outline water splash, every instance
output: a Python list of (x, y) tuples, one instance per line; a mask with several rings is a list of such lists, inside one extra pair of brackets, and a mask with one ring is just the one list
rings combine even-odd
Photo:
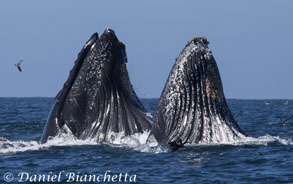
[(268, 134), (266, 135), (255, 138), (253, 137), (245, 137), (239, 140), (237, 140), (229, 142), (211, 143), (202, 143), (191, 145), (189, 146), (200, 146), (219, 145), (232, 145), (236, 146), (253, 145), (262, 145), (266, 146), (270, 143), (277, 142), (283, 145), (293, 145), (293, 141), (292, 138), (281, 138), (278, 136), (272, 136)]
[(125, 136), (123, 132), (119, 133), (112, 133), (112, 135), (110, 135), (114, 138), (111, 143), (109, 143), (110, 146), (127, 147), (128, 147), (136, 151), (143, 152), (155, 153), (155, 154), (169, 151), (167, 147), (159, 146), (158, 145), (156, 141), (151, 142), (149, 141), (147, 142), (148, 137), (150, 132), (148, 131), (146, 131), (142, 133), (137, 133), (133, 135), (129, 136)]
[[(48, 140), (48, 142), (44, 144), (40, 144), (38, 141), (28, 140), (17, 140), (13, 141), (2, 137), (0, 137), (0, 154), (12, 153), (48, 149), (52, 147), (61, 146), (73, 146), (96, 145), (100, 145), (101, 143), (97, 143), (95, 139), (88, 139), (82, 140), (78, 139), (72, 135), (67, 133), (62, 133), (55, 137)], [(152, 153), (156, 154), (161, 153), (168, 152), (171, 150), (165, 146), (158, 146), (156, 142), (146, 142), (150, 132), (145, 132), (143, 133), (138, 133), (130, 136), (126, 136), (121, 133), (112, 133), (113, 138), (110, 143), (102, 143), (113, 147), (126, 147), (134, 150), (135, 151)], [(278, 136), (272, 136), (268, 134), (267, 135), (261, 136), (257, 138), (251, 137), (247, 137), (240, 140), (231, 142), (211, 143), (201, 143), (187, 146), (189, 147), (198, 146), (204, 146), (227, 145), (241, 146), (248, 145), (262, 145), (266, 146), (270, 143), (276, 142), (286, 146), (293, 145), (293, 141), (292, 138), (281, 138)]]
[(17, 140), (13, 141), (6, 139), (0, 140), (0, 154), (3, 153), (11, 153), (30, 151), (45, 149), (49, 149), (50, 147), (59, 146), (73, 146), (92, 145), (96, 145), (97, 143), (93, 140), (81, 140), (77, 139), (69, 134), (59, 134), (59, 135), (55, 137), (50, 139), (49, 141), (44, 144), (40, 144), (38, 141), (28, 140)]
[(148, 139), (149, 132), (139, 133), (130, 136), (126, 136), (122, 133), (112, 133), (111, 137), (112, 137), (110, 143), (97, 143), (96, 138), (82, 140), (78, 139), (72, 135), (70, 131), (63, 131), (55, 137), (51, 138), (45, 143), (41, 145), (38, 141), (28, 140), (16, 140), (14, 141), (3, 138), (0, 139), (0, 153), (12, 153), (30, 151), (46, 149), (57, 146), (74, 146), (93, 145), (97, 145), (106, 144), (113, 147), (127, 147), (132, 149), (136, 151), (144, 152), (157, 153), (166, 152), (169, 150), (166, 148), (162, 148), (158, 146), (153, 146), (157, 143), (146, 143), (147, 137)]

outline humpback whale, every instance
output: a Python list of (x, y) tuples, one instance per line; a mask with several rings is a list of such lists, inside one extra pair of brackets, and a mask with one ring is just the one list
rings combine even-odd
[(127, 58), (124, 44), (118, 40), (113, 30), (107, 28), (100, 38), (97, 33), (93, 34), (81, 50), (68, 78), (60, 92), (58, 93), (46, 123), (40, 142), (45, 143), (50, 137), (54, 137), (61, 131), (70, 131), (76, 137), (80, 139), (93, 138), (100, 142), (107, 142), (111, 141), (111, 136), (113, 132), (118, 133), (122, 133), (125, 135), (130, 135), (151, 129), (152, 117), (145, 109), (134, 91), (130, 82), (126, 66)]
[(185, 144), (210, 143), (222, 143), (224, 142), (238, 140), (246, 136), (235, 120), (227, 104), (224, 94), (221, 80), (217, 65), (211, 51), (208, 47), (209, 41), (203, 37), (198, 37), (191, 40), (182, 51), (176, 61), (170, 73), (162, 93), (159, 99), (157, 107), (155, 111), (154, 120), (149, 140), (156, 139), (159, 144), (170, 144), (175, 150)]

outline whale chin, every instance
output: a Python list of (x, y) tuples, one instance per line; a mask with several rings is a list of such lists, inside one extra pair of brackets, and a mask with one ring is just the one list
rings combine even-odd
[(118, 133), (122, 132), (125, 136), (150, 130), (152, 122), (152, 116), (145, 109), (134, 91), (129, 79), (126, 65), (127, 59), (124, 44), (117, 39), (114, 30), (106, 29), (99, 39), (97, 32), (93, 35), (81, 50), (68, 78), (60, 92), (56, 96), (55, 101), (48, 118), (40, 142), (43, 143), (47, 141), (49, 137), (55, 136), (64, 129), (71, 132), (74, 136), (80, 139), (95, 138), (97, 142), (110, 141), (112, 133)]
[(150, 139), (155, 138), (159, 144), (166, 144), (181, 141), (188, 144), (207, 143), (221, 143), (239, 140), (245, 137), (245, 133), (241, 130), (228, 107), (224, 94), (221, 80), (217, 65), (211, 51), (208, 47), (209, 41), (203, 37), (199, 37), (191, 40), (183, 50), (177, 59), (170, 73), (158, 103), (155, 113)]

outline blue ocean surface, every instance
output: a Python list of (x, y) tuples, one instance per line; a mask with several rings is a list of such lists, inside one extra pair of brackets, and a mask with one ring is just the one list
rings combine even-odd
[[(15, 183), (21, 180), (25, 183), (58, 181), (65, 183), (69, 178), (72, 183), (129, 183), (180, 183), (184, 184), (207, 183), (293, 183), (293, 119), (284, 120), (293, 115), (293, 100), (228, 100), (229, 106), (241, 128), (250, 136), (244, 140), (239, 142), (232, 142), (221, 144), (204, 144), (187, 146), (173, 153), (167, 146), (152, 145), (145, 143), (148, 133), (126, 137), (116, 134), (113, 143), (99, 144), (92, 140), (78, 140), (67, 134), (57, 136), (44, 145), (38, 143), (46, 122), (47, 117), (53, 102), (54, 98), (0, 98), (0, 183), (10, 182)], [(141, 99), (147, 110), (153, 114), (157, 103), (157, 99)], [(96, 180), (89, 181), (90, 177), (96, 176)], [(39, 175), (44, 175), (42, 179)], [(100, 180), (96, 181), (98, 176)]]

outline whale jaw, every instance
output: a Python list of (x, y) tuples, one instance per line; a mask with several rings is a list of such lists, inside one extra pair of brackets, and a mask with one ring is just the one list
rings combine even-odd
[(47, 121), (41, 140), (42, 143), (46, 142), (48, 138), (56, 136), (60, 131), (66, 127), (66, 130), (71, 132), (74, 136), (80, 139), (95, 138), (97, 142), (110, 141), (113, 133), (122, 133), (125, 135), (129, 135), (150, 130), (152, 122), (152, 117), (145, 109), (134, 91), (130, 82), (126, 65), (127, 60), (124, 43), (120, 42), (112, 30), (106, 29), (99, 39), (96, 33), (91, 38), (85, 45), (80, 53), (70, 74), (68, 79), (61, 90), (58, 94)]
[(204, 143), (220, 143), (229, 142), (242, 139), (245, 135), (236, 122), (227, 104), (224, 94), (221, 80), (217, 65), (209, 48), (207, 39), (203, 37), (199, 37), (190, 41), (183, 50), (177, 59), (170, 73), (164, 89), (159, 99), (158, 105), (155, 112), (154, 119), (154, 123), (152, 128), (151, 137), (154, 136), (159, 144), (167, 144), (179, 140), (185, 143), (191, 144)]

